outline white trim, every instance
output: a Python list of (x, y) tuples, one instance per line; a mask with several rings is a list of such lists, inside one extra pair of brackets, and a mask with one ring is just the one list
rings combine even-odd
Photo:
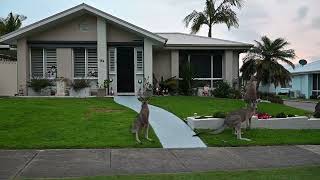
[(167, 39), (132, 24), (104, 12), (84, 3), (69, 9), (62, 12), (49, 17), (34, 23), (30, 25), (3, 36), (1, 37), (0, 42), (4, 42), (10, 40), (14, 38), (17, 38), (27, 32), (35, 29), (40, 27), (58, 20), (69, 15), (71, 15), (82, 10), (85, 10), (90, 12), (96, 15), (104, 18), (114, 23), (119, 24), (119, 25), (127, 28), (135, 32), (155, 40), (161, 43), (165, 44), (167, 41)]

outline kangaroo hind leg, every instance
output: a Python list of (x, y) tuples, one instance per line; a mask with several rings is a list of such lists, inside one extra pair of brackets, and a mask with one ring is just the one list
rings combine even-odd
[(242, 138), (241, 129), (241, 127), (237, 127), (236, 129), (237, 139), (247, 141), (251, 141), (251, 140), (246, 138)]

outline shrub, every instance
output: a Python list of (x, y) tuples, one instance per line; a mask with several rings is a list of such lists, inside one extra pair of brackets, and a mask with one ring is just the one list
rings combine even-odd
[(239, 90), (233, 89), (232, 89), (230, 93), (229, 98), (236, 99), (241, 99), (242, 97), (241, 92)]
[(320, 112), (315, 112), (313, 116), (316, 118), (320, 118)]
[(267, 100), (273, 103), (282, 104), (283, 104), (283, 101), (281, 97), (276, 95), (272, 93), (265, 93), (259, 92), (260, 98), (260, 99)]
[(85, 88), (90, 87), (90, 84), (88, 80), (82, 79), (77, 79), (73, 81), (72, 85), (71, 85), (74, 90), (77, 91), (78, 91)]
[(225, 118), (226, 116), (227, 115), (223, 112), (215, 112), (213, 115), (214, 118)]
[(32, 88), (35, 92), (40, 92), (41, 90), (53, 85), (53, 82), (47, 79), (32, 79), (29, 83), (29, 85), (28, 86)]
[(294, 117), (296, 116), (292, 114), (288, 114), (288, 117)]
[(179, 82), (179, 90), (180, 94), (187, 95), (189, 96), (192, 95), (192, 85), (194, 81), (195, 74), (190, 64), (186, 64), (182, 67), (181, 76), (182, 80), (180, 81)]
[(279, 118), (287, 118), (287, 115), (283, 112), (279, 113), (274, 117)]
[(213, 93), (212, 91), (213, 96), (220, 98), (229, 98), (232, 91), (232, 88), (231, 87), (227, 82), (219, 81), (220, 82), (216, 82), (215, 86), (217, 87), (213, 90)]

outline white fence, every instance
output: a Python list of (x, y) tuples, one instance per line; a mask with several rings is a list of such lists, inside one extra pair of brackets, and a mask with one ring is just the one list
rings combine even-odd
[(0, 96), (14, 96), (16, 93), (17, 95), (17, 62), (15, 61), (9, 61), (2, 59), (0, 59)]

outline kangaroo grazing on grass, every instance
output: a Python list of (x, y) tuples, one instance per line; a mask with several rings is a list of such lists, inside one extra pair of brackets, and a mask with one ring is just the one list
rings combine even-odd
[(251, 141), (250, 139), (244, 138), (241, 137), (241, 124), (244, 122), (248, 122), (256, 112), (256, 102), (252, 103), (246, 109), (242, 109), (229, 113), (226, 118), (223, 125), (218, 129), (212, 132), (212, 134), (219, 134), (223, 132), (226, 127), (229, 127), (235, 130), (235, 134), (237, 135), (237, 139), (242, 140)]

